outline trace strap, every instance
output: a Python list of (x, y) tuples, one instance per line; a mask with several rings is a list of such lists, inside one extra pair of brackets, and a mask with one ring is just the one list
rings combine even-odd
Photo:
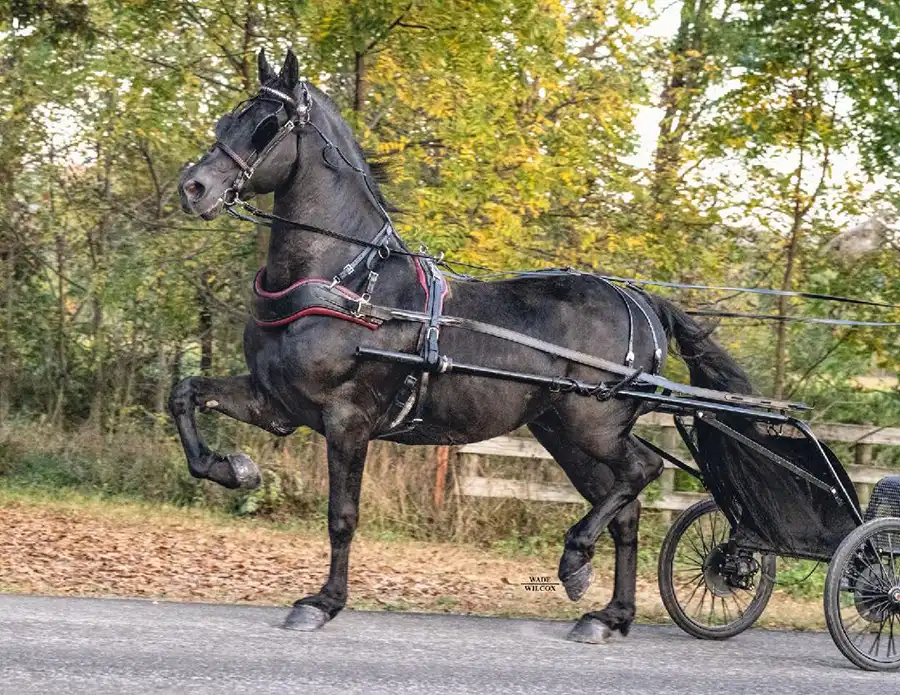
[[(534, 349), (569, 361), (598, 369), (616, 375), (629, 378), (634, 377), (636, 385), (658, 387), (670, 391), (705, 399), (750, 405), (778, 410), (809, 410), (808, 406), (800, 403), (776, 400), (750, 394), (736, 394), (677, 383), (660, 376), (622, 365), (603, 358), (550, 343), (517, 331), (471, 319), (444, 315), (439, 318), (440, 326), (453, 327), (489, 335)], [(373, 305), (367, 305), (364, 316), (381, 322), (395, 320), (428, 323), (431, 318), (428, 314)], [(448, 358), (442, 356), (435, 371), (440, 372), (449, 371)]]

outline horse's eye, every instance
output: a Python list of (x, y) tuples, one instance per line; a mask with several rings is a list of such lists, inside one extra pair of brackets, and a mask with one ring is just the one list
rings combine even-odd
[(252, 138), (252, 144), (255, 150), (260, 151), (274, 138), (279, 129), (278, 120), (275, 115), (270, 115), (259, 124), (254, 131)]

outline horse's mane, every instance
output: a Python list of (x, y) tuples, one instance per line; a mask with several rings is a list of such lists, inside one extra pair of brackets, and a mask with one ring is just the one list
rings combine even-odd
[(379, 203), (388, 211), (398, 212), (399, 210), (388, 201), (381, 190), (379, 184), (389, 183), (391, 179), (391, 163), (383, 158), (374, 158), (373, 153), (365, 151), (358, 142), (352, 130), (343, 117), (336, 103), (324, 92), (317, 87), (307, 82), (307, 86), (319, 105), (323, 106), (336, 120), (344, 136), (353, 143), (353, 147), (362, 162), (362, 166), (372, 183), (372, 187)]

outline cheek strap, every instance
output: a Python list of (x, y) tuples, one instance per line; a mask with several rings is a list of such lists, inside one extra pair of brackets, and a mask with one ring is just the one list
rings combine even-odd
[(250, 180), (259, 164), (264, 161), (289, 133), (295, 129), (296, 124), (294, 119), (288, 119), (266, 146), (248, 162), (241, 157), (229, 146), (223, 142), (217, 141), (214, 146), (220, 148), (241, 170), (229, 188), (224, 192), (222, 199), (225, 205), (229, 206), (234, 204), (239, 198), (239, 194)]

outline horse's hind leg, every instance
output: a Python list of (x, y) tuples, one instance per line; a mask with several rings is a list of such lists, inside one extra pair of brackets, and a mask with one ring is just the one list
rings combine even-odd
[(175, 421), (187, 459), (189, 470), (194, 477), (208, 479), (228, 488), (256, 488), (260, 482), (259, 467), (245, 454), (221, 455), (210, 450), (203, 441), (196, 426), (195, 409), (213, 410), (281, 436), (289, 435), (294, 429), (283, 415), (255, 388), (249, 376), (215, 378), (189, 377), (178, 383), (170, 394), (169, 409)]
[(567, 637), (571, 640), (594, 643), (606, 641), (613, 631), (619, 631), (623, 636), (627, 636), (635, 616), (636, 608), (635, 602), (638, 541), (638, 527), (641, 507), (639, 500), (635, 500), (625, 506), (609, 524), (609, 531), (615, 545), (615, 566), (613, 595), (609, 603), (602, 610), (585, 613)]
[[(629, 434), (629, 426), (616, 427), (592, 438), (568, 435), (561, 421), (555, 416), (544, 418), (530, 428), (537, 438), (556, 459), (580, 493), (593, 505), (591, 510), (566, 533), (564, 552), (560, 561), (559, 576), (571, 600), (580, 600), (591, 581), (590, 562), (593, 556), (595, 543), (603, 529), (608, 525), (615, 545), (615, 579), (613, 595), (608, 605), (600, 611), (585, 614), (568, 637), (578, 641), (603, 642), (614, 630), (627, 635), (635, 614), (635, 598), (638, 525), (641, 505), (636, 498), (642, 489), (662, 471), (662, 460)], [(592, 447), (591, 453), (583, 447), (585, 438)]]

